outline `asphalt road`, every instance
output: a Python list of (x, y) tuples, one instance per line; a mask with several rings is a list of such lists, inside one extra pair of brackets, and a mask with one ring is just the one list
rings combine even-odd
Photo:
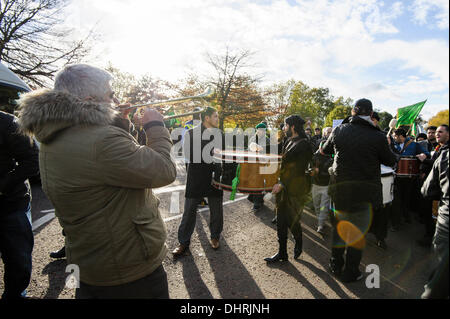
[[(219, 250), (214, 250), (209, 246), (208, 207), (200, 209), (189, 255), (175, 260), (169, 252), (163, 263), (168, 275), (170, 297), (177, 299), (219, 299), (223, 298), (254, 299), (268, 298), (273, 299), (368, 299), (419, 298), (429, 273), (433, 257), (431, 250), (416, 245), (415, 240), (422, 236), (424, 226), (416, 222), (404, 226), (396, 233), (389, 232), (387, 240), (388, 250), (377, 248), (373, 235), (367, 235), (367, 245), (363, 255), (361, 270), (365, 271), (376, 265), (380, 273), (380, 287), (369, 288), (366, 283), (371, 281), (372, 271), (365, 273), (370, 276), (356, 283), (343, 284), (326, 270), (330, 254), (330, 235), (323, 237), (316, 233), (317, 220), (310, 208), (306, 207), (302, 219), (304, 244), (303, 253), (297, 261), (293, 259), (293, 238), (288, 242), (289, 261), (270, 266), (262, 259), (275, 253), (278, 246), (275, 225), (271, 223), (274, 213), (274, 205), (269, 203), (258, 213), (251, 212), (251, 204), (244, 195), (238, 195), (235, 201), (229, 201), (229, 193), (224, 194), (224, 227)], [(48, 256), (49, 252), (60, 249), (64, 242), (59, 223), (54, 217), (53, 207), (38, 185), (33, 185), (32, 215), (35, 240), (33, 255), (33, 273), (28, 292), (33, 297), (51, 299), (74, 299), (74, 289), (64, 286), (67, 276), (65, 259), (55, 261)], [(184, 186), (186, 174), (183, 162), (177, 161), (178, 177), (173, 184), (155, 190), (161, 201), (160, 210), (168, 231), (167, 245), (171, 251), (177, 244), (177, 231), (184, 205)], [(0, 262), (0, 278), (3, 278), (3, 264)], [(3, 281), (0, 281), (0, 294), (3, 290)]]

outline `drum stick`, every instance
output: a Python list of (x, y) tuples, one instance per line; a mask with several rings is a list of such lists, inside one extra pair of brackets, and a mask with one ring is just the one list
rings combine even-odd
[(397, 122), (397, 119), (393, 118), (393, 120), (392, 118), (389, 124), (389, 130), (387, 134), (388, 138), (389, 137), (392, 131), (396, 126)]

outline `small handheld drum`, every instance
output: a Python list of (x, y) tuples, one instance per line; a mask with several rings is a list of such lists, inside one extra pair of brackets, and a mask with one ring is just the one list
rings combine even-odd
[(399, 177), (411, 177), (418, 176), (420, 171), (420, 161), (414, 156), (402, 156), (399, 161), (397, 165), (396, 175)]
[(391, 168), (387, 166), (381, 164), (381, 177), (382, 189), (383, 201), (383, 205), (387, 205), (393, 201), (394, 193), (394, 170)]
[[(232, 183), (238, 171), (239, 184), (237, 186), (237, 192), (249, 194), (262, 194), (266, 192), (271, 192), (273, 187), (278, 181), (280, 170), (281, 160), (281, 156), (272, 154), (261, 154), (252, 152), (244, 151), (225, 150), (225, 151), (214, 149), (214, 160), (225, 162), (222, 166), (222, 176), (214, 176), (212, 184), (215, 188), (232, 191)], [(240, 165), (239, 170), (237, 165)]]

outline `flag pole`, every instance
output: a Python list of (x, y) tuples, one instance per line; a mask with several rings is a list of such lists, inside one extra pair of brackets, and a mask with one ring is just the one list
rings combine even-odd
[(412, 125), (414, 124), (410, 124), (409, 127), (409, 131), (408, 129), (407, 136), (408, 136), (412, 128)]

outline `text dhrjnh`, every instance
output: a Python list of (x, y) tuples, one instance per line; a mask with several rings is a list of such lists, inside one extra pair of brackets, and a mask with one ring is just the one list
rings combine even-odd
[(270, 310), (269, 304), (224, 304), (223, 310), (222, 307), (209, 306), (197, 305), (192, 305), (189, 303), (185, 306), (181, 306), (180, 313), (183, 314), (206, 314), (209, 318), (213, 313), (214, 311), (221, 312), (228, 314), (244, 314), (248, 315), (257, 314), (268, 314)]

